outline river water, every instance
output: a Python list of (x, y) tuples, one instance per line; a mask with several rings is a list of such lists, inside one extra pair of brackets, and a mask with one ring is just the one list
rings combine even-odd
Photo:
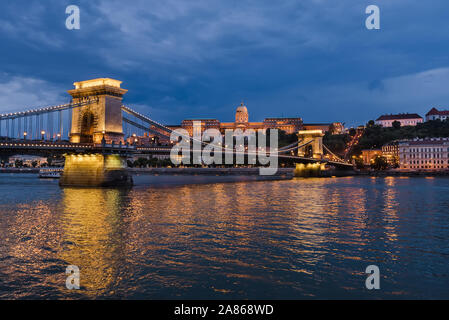
[[(356, 298), (369, 299), (392, 298), (449, 298), (449, 178), (404, 178), (396, 177), (376, 178), (364, 177), (301, 179), (274, 181), (222, 182), (220, 177), (136, 177), (136, 186), (128, 190), (59, 188), (56, 180), (42, 180), (31, 174), (0, 174), (0, 298), (47, 298), (200, 299), (279, 299)], [(79, 266), (81, 289), (69, 291), (65, 285), (66, 277), (65, 270), (68, 265)], [(367, 265), (377, 265), (380, 270), (380, 290), (368, 290), (365, 286)]]

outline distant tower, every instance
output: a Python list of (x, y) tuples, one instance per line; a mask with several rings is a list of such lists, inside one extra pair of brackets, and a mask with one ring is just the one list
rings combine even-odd
[(236, 124), (247, 124), (249, 119), (248, 112), (246, 107), (242, 102), (240, 106), (237, 108), (236, 113), (235, 120)]
[(121, 109), (122, 103), (122, 96), (128, 91), (119, 87), (122, 81), (106, 78), (100, 78), (74, 83), (75, 89), (68, 91), (75, 103), (91, 99), (98, 98), (98, 102), (81, 107), (72, 109), (72, 123), (70, 133), (70, 141), (76, 143), (95, 143), (100, 144), (103, 138), (109, 143), (113, 142), (118, 143), (123, 140), (122, 113)]

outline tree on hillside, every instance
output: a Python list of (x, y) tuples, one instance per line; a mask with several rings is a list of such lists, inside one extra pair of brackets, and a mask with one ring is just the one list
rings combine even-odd
[[(282, 130), (278, 130), (278, 145), (280, 148), (291, 144), (298, 141), (298, 137), (296, 133), (293, 133), (289, 134)], [(269, 142), (269, 130), (271, 129), (268, 129), (267, 132), (267, 145)]]
[(351, 155), (360, 155), (362, 149), (378, 149), (390, 142), (397, 140), (401, 140), (419, 138), (444, 137), (449, 137), (449, 120), (441, 121), (437, 121), (431, 121), (420, 123), (415, 126), (400, 126), (399, 128), (389, 127), (383, 127), (379, 125), (368, 123), (364, 131), (364, 133), (359, 142), (352, 150)]
[(401, 127), (401, 123), (399, 121), (395, 121), (392, 123), (392, 127), (395, 129), (400, 129)]
[(327, 146), (332, 152), (336, 154), (343, 155), (345, 148), (347, 144), (351, 139), (349, 135), (347, 134), (338, 134), (334, 135), (328, 132), (326, 132), (323, 138), (323, 144)]
[(363, 160), (360, 157), (356, 157), (355, 159), (354, 157), (354, 161), (357, 169), (363, 169), (365, 167), (364, 164)]

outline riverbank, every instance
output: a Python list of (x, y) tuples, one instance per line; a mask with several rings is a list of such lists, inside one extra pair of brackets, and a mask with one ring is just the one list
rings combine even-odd
[[(136, 174), (163, 175), (233, 175), (237, 175), (241, 176), (250, 175), (260, 175), (260, 171), (259, 168), (162, 168), (153, 168), (128, 168), (129, 172)], [(0, 173), (39, 173), (40, 168), (14, 168), (11, 167), (7, 168), (0, 168)], [(294, 168), (279, 168), (277, 172), (274, 176), (286, 176), (290, 175), (293, 176), (293, 172)]]
[(363, 176), (385, 177), (386, 176), (406, 176), (413, 177), (413, 176), (420, 177), (418, 176), (425, 177), (432, 177), (436, 176), (449, 177), (449, 171), (445, 170), (446, 171), (408, 171), (390, 170), (386, 170), (384, 171), (361, 171), (356, 173), (356, 175)]
[(0, 173), (39, 173), (40, 168), (0, 168)]
[[(189, 175), (194, 176), (198, 175), (215, 176), (260, 176), (259, 168), (128, 168), (131, 174), (156, 175)], [(358, 176), (372, 176), (376, 177), (395, 176), (418, 176), (416, 177), (436, 176), (449, 177), (449, 170), (441, 171), (404, 171), (396, 170), (374, 171), (333, 170), (329, 170), (320, 172), (320, 177), (326, 178), (331, 177)], [(39, 173), (40, 168), (0, 168), (0, 173), (14, 173), (35, 174)], [(294, 168), (279, 168), (277, 173), (271, 177), (274, 179), (289, 179), (293, 178), (294, 172)]]

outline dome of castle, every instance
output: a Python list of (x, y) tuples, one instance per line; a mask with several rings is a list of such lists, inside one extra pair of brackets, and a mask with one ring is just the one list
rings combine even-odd
[(237, 112), (241, 112), (248, 113), (246, 106), (242, 104), (238, 107), (237, 108)]
[(248, 111), (246, 107), (242, 102), (240, 106), (237, 107), (236, 114), (236, 121), (237, 123), (248, 122)]

